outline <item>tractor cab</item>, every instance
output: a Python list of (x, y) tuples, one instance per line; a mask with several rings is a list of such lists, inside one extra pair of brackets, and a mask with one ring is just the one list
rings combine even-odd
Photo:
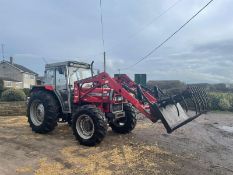
[(67, 62), (62, 62), (50, 64), (46, 64), (45, 69), (44, 77), (45, 77), (44, 81), (44, 85), (49, 85), (53, 87), (56, 94), (61, 104), (63, 113), (71, 113), (71, 104), (72, 94), (74, 87), (74, 82), (91, 77), (93, 72), (92, 71), (91, 64), (84, 63), (75, 61), (65, 61)]

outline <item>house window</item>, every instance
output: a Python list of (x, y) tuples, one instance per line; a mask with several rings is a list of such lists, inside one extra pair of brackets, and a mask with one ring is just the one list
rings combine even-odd
[(12, 81), (5, 81), (5, 87), (12, 87)]
[(30, 79), (34, 79), (34, 75), (30, 75)]
[(22, 88), (22, 82), (16, 82), (15, 85), (16, 88)]

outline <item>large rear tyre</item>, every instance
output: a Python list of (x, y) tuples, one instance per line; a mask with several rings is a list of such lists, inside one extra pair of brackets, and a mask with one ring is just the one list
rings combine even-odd
[(94, 146), (100, 143), (104, 138), (106, 136), (107, 130), (108, 124), (107, 126), (107, 121), (104, 114), (97, 108), (94, 106), (90, 105), (87, 105), (80, 107), (77, 112), (74, 113), (72, 120), (72, 125), (73, 133), (74, 135), (81, 145), (90, 146)]
[(57, 125), (58, 117), (60, 113), (60, 106), (58, 102), (52, 94), (46, 91), (36, 91), (38, 92), (33, 92), (31, 96), (28, 104), (27, 113), (28, 121), (30, 125), (30, 126), (34, 132), (44, 134), (53, 131)]
[(114, 123), (111, 123), (109, 124), (113, 131), (117, 133), (124, 134), (131, 132), (135, 127), (137, 122), (136, 115), (135, 111), (131, 104), (124, 104), (123, 108), (125, 112), (125, 117), (123, 118), (117, 119), (119, 120), (114, 121)]

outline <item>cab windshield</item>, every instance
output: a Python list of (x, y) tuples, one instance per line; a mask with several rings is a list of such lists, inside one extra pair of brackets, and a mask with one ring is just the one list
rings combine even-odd
[(91, 69), (84, 68), (70, 67), (69, 66), (70, 80), (70, 85), (73, 86), (75, 81), (76, 81), (88, 78), (92, 76)]

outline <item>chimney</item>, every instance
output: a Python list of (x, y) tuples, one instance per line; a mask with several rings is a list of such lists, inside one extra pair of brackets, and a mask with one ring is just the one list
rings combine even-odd
[(13, 57), (10, 57), (10, 64), (13, 64)]

